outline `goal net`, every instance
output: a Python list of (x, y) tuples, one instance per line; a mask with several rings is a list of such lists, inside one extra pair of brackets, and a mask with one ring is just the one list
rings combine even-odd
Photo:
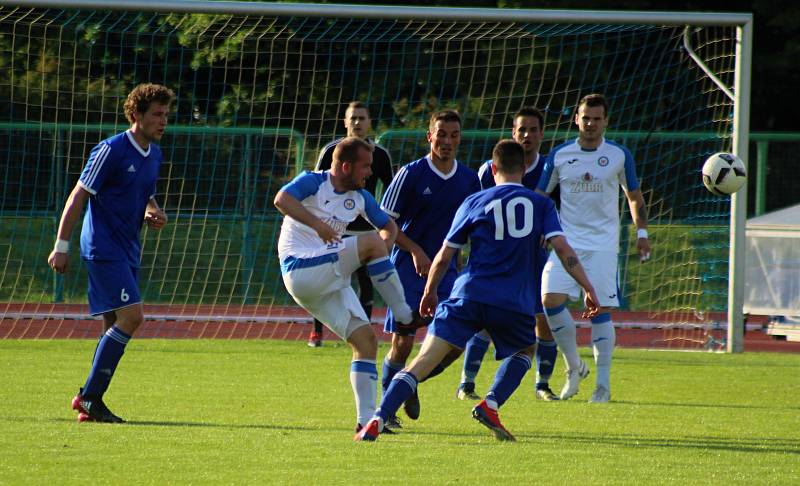
[[(712, 196), (702, 185), (699, 169), (712, 152), (733, 150), (735, 102), (720, 87), (736, 90), (737, 23), (700, 15), (694, 20), (661, 22), (655, 17), (616, 23), (586, 13), (565, 24), (529, 11), (450, 9), (458, 15), (447, 20), (440, 9), (360, 8), (345, 14), (336, 6), (284, 6), (226, 2), (214, 11), (191, 11), (190, 2), (141, 2), (140, 10), (100, 10), (4, 1), (0, 3), (0, 181), (0, 308), (5, 336), (41, 332), (40, 318), (59, 328), (69, 327), (69, 319), (85, 319), (87, 278), (76, 250), (72, 252), (70, 273), (55, 277), (46, 264), (63, 206), (95, 143), (128, 127), (121, 107), (126, 95), (139, 82), (157, 82), (171, 87), (178, 96), (161, 146), (165, 156), (157, 195), (171, 222), (160, 232), (144, 229), (140, 285), (149, 316), (178, 336), (182, 321), (226, 322), (245, 334), (282, 331), (267, 323), (308, 319), (294, 307), (282, 284), (276, 246), (281, 218), (271, 203), (278, 189), (301, 170), (312, 167), (322, 146), (345, 133), (341, 119), (348, 101), (361, 100), (369, 105), (375, 137), (389, 150), (397, 167), (428, 152), (425, 130), (430, 112), (449, 106), (462, 113), (464, 136), (457, 159), (477, 170), (499, 138), (510, 135), (511, 115), (523, 105), (534, 105), (546, 112), (544, 152), (578, 134), (572, 120), (578, 99), (591, 92), (605, 93), (610, 102), (610, 128), (607, 137), (630, 147), (648, 206), (653, 260), (641, 265), (636, 255), (634, 227), (624, 201), (620, 257), (621, 323), (653, 330), (648, 346), (715, 347), (725, 340), (728, 303), (731, 199)], [(75, 248), (80, 227), (72, 234)]]

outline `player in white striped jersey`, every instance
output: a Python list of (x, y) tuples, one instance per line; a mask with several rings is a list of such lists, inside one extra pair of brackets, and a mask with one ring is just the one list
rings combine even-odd
[[(392, 163), (390, 153), (382, 146), (375, 143), (368, 137), (371, 126), (371, 119), (367, 105), (360, 101), (353, 101), (348, 104), (343, 121), (349, 137), (357, 137), (369, 142), (373, 147), (372, 175), (367, 178), (365, 188), (369, 193), (375, 195), (378, 181), (382, 183), (384, 188), (388, 187), (392, 179)], [(361, 267), (354, 273), (358, 284), (358, 293), (361, 304), (368, 318), (371, 319), (373, 303), (373, 286), (365, 267)], [(328, 143), (321, 151), (315, 169), (316, 171), (327, 170), (331, 168), (333, 151), (343, 137)], [(375, 230), (370, 223), (360, 217), (348, 225), (345, 235), (350, 236)], [(309, 336), (308, 345), (312, 347), (322, 346), (322, 323), (315, 319), (314, 324), (314, 329)]]
[[(371, 417), (375, 408), (377, 371), (376, 366), (377, 340), (366, 315), (350, 284), (351, 274), (365, 264), (373, 284), (402, 325), (420, 326), (425, 322), (406, 303), (402, 286), (388, 253), (397, 235), (397, 227), (393, 220), (381, 210), (372, 195), (364, 189), (365, 181), (371, 175), (372, 146), (361, 138), (347, 137), (335, 147), (331, 171), (304, 172), (280, 190), (274, 200), (275, 207), (285, 215), (278, 243), (278, 249), (284, 283), (295, 301), (352, 347), (353, 357), (350, 367), (350, 378), (356, 401), (357, 429)], [(349, 224), (361, 215), (379, 230), (344, 239), (342, 235)]]
[[(596, 403), (608, 402), (610, 398), (610, 365), (615, 342), (615, 334), (610, 312), (611, 308), (618, 307), (617, 264), (620, 231), (619, 192), (620, 185), (625, 192), (638, 233), (637, 248), (642, 263), (650, 259), (650, 246), (647, 233), (647, 210), (636, 175), (633, 157), (626, 147), (603, 138), (608, 124), (608, 105), (604, 95), (590, 94), (581, 99), (575, 117), (579, 132), (579, 139), (559, 145), (548, 156), (538, 191), (548, 195), (558, 184), (560, 188), (561, 207), (560, 212), (562, 228), (579, 257), (598, 294), (600, 310), (592, 319), (592, 342), (596, 368), (596, 386), (589, 402)], [(575, 324), (565, 305), (567, 297), (578, 298), (579, 286), (566, 272), (552, 252), (544, 270), (542, 292), (545, 312), (558, 347), (564, 355), (567, 368), (567, 382), (561, 392), (560, 399), (568, 399), (578, 392), (580, 381), (588, 375), (589, 371), (577, 353)]]

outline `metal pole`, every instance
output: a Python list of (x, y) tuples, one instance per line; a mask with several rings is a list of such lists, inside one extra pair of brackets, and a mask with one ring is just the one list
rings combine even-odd
[[(747, 186), (746, 184), (732, 196), (729, 264), (728, 327), (727, 352), (738, 353), (744, 351), (744, 320), (743, 311), (745, 280), (745, 232), (747, 209)], [(752, 19), (737, 29), (734, 118), (733, 151), (740, 156), (747, 168), (748, 162), (750, 97), (751, 83), (752, 42)]]
[(257, 190), (257, 185), (254, 181), (258, 180), (257, 174), (255, 177), (251, 176), (251, 171), (255, 171), (252, 153), (253, 153), (252, 134), (246, 134), (245, 139), (244, 152), (242, 173), (243, 179), (241, 186), (241, 190), (243, 205), (242, 244), (243, 267), (242, 278), (243, 294), (242, 305), (250, 304), (252, 301), (250, 294), (250, 285), (254, 271), (254, 261), (255, 263), (254, 251), (250, 236), (253, 212), (254, 197)]
[[(54, 132), (54, 173), (55, 179), (53, 200), (55, 209), (54, 217), (55, 225), (55, 230), (52, 234), (57, 234), (61, 214), (59, 210), (63, 209), (65, 188), (64, 187), (67, 174), (67, 164), (64, 155), (63, 143), (64, 137), (61, 130), (57, 129)], [(64, 301), (64, 275), (53, 272), (54, 277), (54, 288), (53, 303), (60, 303)]]
[(755, 215), (762, 215), (765, 211), (766, 187), (766, 180), (767, 164), (769, 141), (757, 141), (757, 171), (755, 209)]

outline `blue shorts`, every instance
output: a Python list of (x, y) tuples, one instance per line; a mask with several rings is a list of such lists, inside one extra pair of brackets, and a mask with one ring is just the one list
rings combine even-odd
[(511, 311), (503, 308), (465, 299), (448, 299), (439, 304), (433, 321), (427, 331), (463, 350), (469, 339), (476, 333), (484, 329), (488, 332), (495, 346), (495, 359), (501, 360), (513, 355), (531, 346), (536, 343), (535, 324), (534, 316)]
[(88, 298), (91, 315), (98, 315), (142, 302), (137, 283), (139, 268), (132, 266), (124, 261), (109, 261), (83, 260), (89, 275)]
[[(394, 317), (390, 309), (388, 309), (384, 326), (384, 332), (389, 333), (395, 333), (402, 336), (415, 335), (416, 331), (398, 331), (396, 325)], [(418, 311), (422, 296), (422, 293), (410, 292), (406, 292), (405, 295), (407, 303), (413, 311), (416, 310)], [(439, 302), (447, 299), (451, 290), (447, 287), (444, 292), (439, 292), (438, 294)], [(442, 285), (440, 285), (439, 289), (442, 289)]]

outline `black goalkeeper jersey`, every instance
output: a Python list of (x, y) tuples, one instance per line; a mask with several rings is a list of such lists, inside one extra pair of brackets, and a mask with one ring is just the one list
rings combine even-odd
[[(370, 144), (374, 146), (372, 169), (372, 175), (366, 181), (365, 189), (374, 196), (376, 190), (378, 179), (382, 182), (384, 188), (388, 187), (393, 178), (391, 157), (388, 151), (383, 147), (369, 140)], [(342, 137), (326, 145), (321, 151), (316, 165), (314, 170), (330, 170), (332, 163), (332, 158), (333, 152), (336, 146), (342, 139)], [(346, 232), (362, 232), (372, 230), (375, 228), (367, 221), (360, 216), (347, 226)]]

